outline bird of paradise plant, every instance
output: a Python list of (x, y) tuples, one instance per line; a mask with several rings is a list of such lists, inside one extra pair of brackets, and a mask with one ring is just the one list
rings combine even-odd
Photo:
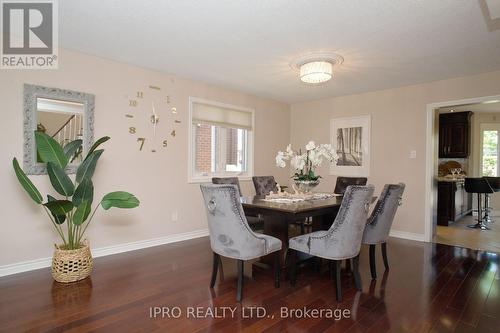
[(113, 207), (120, 208), (136, 208), (140, 202), (133, 194), (122, 191), (107, 193), (92, 210), (94, 191), (92, 179), (98, 161), (104, 150), (96, 148), (111, 138), (106, 136), (97, 140), (89, 150), (77, 169), (74, 183), (65, 171), (66, 167), (82, 149), (82, 140), (78, 139), (62, 146), (55, 139), (40, 131), (35, 131), (35, 139), (38, 156), (47, 168), (47, 172), (50, 182), (54, 189), (61, 197), (57, 198), (47, 194), (46, 202), (37, 188), (20, 167), (16, 158), (13, 159), (13, 167), (20, 184), (35, 203), (41, 205), (63, 242), (62, 249), (71, 250), (80, 248), (86, 231), (99, 207), (107, 210)]

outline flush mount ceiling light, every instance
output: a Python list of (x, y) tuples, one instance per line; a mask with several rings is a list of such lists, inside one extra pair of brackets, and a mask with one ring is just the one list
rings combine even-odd
[(312, 84), (320, 84), (329, 81), (333, 76), (333, 66), (342, 64), (344, 60), (340, 55), (333, 53), (312, 53), (295, 59), (290, 65), (293, 69), (299, 73), (300, 80), (305, 83)]

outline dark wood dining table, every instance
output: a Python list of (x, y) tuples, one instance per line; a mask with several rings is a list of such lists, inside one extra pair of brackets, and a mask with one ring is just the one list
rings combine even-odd
[[(309, 218), (312, 218), (312, 231), (327, 230), (333, 222), (340, 207), (342, 200), (342, 196), (337, 196), (324, 199), (316, 199), (290, 203), (283, 203), (263, 200), (263, 196), (256, 196), (252, 197), (242, 197), (241, 200), (244, 211), (247, 216), (262, 216), (264, 223), (264, 234), (274, 236), (282, 241), (281, 260), (282, 267), (284, 263), (285, 254), (288, 248), (289, 230), (289, 225), (294, 224), (299, 221), (304, 221)], [(268, 264), (272, 263), (271, 255), (261, 258), (261, 262)]]

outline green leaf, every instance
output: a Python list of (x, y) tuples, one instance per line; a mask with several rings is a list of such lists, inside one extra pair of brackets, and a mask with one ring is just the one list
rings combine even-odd
[[(61, 215), (55, 215), (53, 212), (52, 214), (56, 223), (59, 224), (60, 224), (64, 223), (66, 219), (66, 215), (65, 214)], [(49, 195), (47, 195), (48, 202), (58, 201), (57, 200), (57, 199)]]
[(49, 176), (50, 181), (55, 190), (60, 194), (67, 197), (73, 195), (74, 191), (74, 185), (70, 178), (66, 174), (62, 168), (57, 165), (51, 162), (47, 162), (47, 172)]
[(89, 158), (90, 155), (95, 151), (98, 146), (105, 142), (109, 140), (110, 138), (108, 135), (97, 140), (92, 146), (87, 154), (86, 158), (85, 159)]
[(53, 215), (62, 216), (60, 215), (65, 215), (73, 209), (73, 205), (71, 201), (65, 200), (56, 200), (52, 201), (49, 201), (43, 205), (45, 206), (50, 210)]
[(67, 144), (63, 147), (64, 154), (66, 155), (67, 159), (72, 161), (77, 152), (80, 148), (81, 147), (83, 142), (81, 139), (77, 139), (77, 140), (72, 141)]
[(77, 225), (81, 225), (88, 217), (90, 213), (91, 209), (91, 203), (84, 201), (77, 208), (73, 216), (73, 224)]
[(80, 165), (77, 170), (76, 179), (76, 180), (79, 184), (84, 178), (91, 179), (95, 170), (97, 162), (104, 150), (97, 150), (88, 155), (87, 157)]
[(113, 192), (106, 194), (103, 198), (101, 202), (103, 209), (107, 210), (113, 207), (120, 208), (133, 208), (138, 207), (140, 203), (138, 199), (134, 195), (130, 193), (121, 191), (116, 191), (118, 192)]
[(28, 194), (36, 203), (41, 204), (43, 200), (43, 197), (35, 186), (20, 167), (18, 162), (16, 158), (14, 158), (12, 164), (13, 162), (13, 167), (17, 178), (19, 182)]
[(75, 207), (79, 207), (82, 202), (86, 201), (90, 203), (92, 203), (93, 199), (93, 193), (94, 189), (92, 181), (90, 179), (84, 178), (80, 184), (77, 187), (73, 195), (72, 200), (73, 203)]
[(38, 154), (42, 161), (46, 163), (51, 162), (63, 169), (65, 168), (68, 162), (68, 158), (65, 154), (62, 147), (59, 144), (59, 143), (45, 133), (39, 131), (35, 131), (35, 138), (37, 150)]
[(73, 161), (81, 155), (83, 150), (83, 146), (80, 146), (71, 159), (69, 163), (73, 163)]

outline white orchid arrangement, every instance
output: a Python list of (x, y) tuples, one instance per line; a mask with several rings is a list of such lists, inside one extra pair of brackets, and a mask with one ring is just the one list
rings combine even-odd
[(328, 160), (331, 163), (336, 162), (338, 158), (337, 154), (330, 144), (324, 144), (316, 145), (314, 141), (310, 141), (305, 147), (306, 151), (304, 154), (301, 150), (298, 152), (293, 151), (290, 144), (287, 146), (286, 151), (279, 151), (276, 157), (276, 165), (281, 168), (286, 168), (286, 161), (290, 160), (290, 164), (294, 169), (295, 171), (293, 179), (297, 181), (317, 181), (321, 176), (315, 174), (314, 170), (322, 164), (324, 160)]

